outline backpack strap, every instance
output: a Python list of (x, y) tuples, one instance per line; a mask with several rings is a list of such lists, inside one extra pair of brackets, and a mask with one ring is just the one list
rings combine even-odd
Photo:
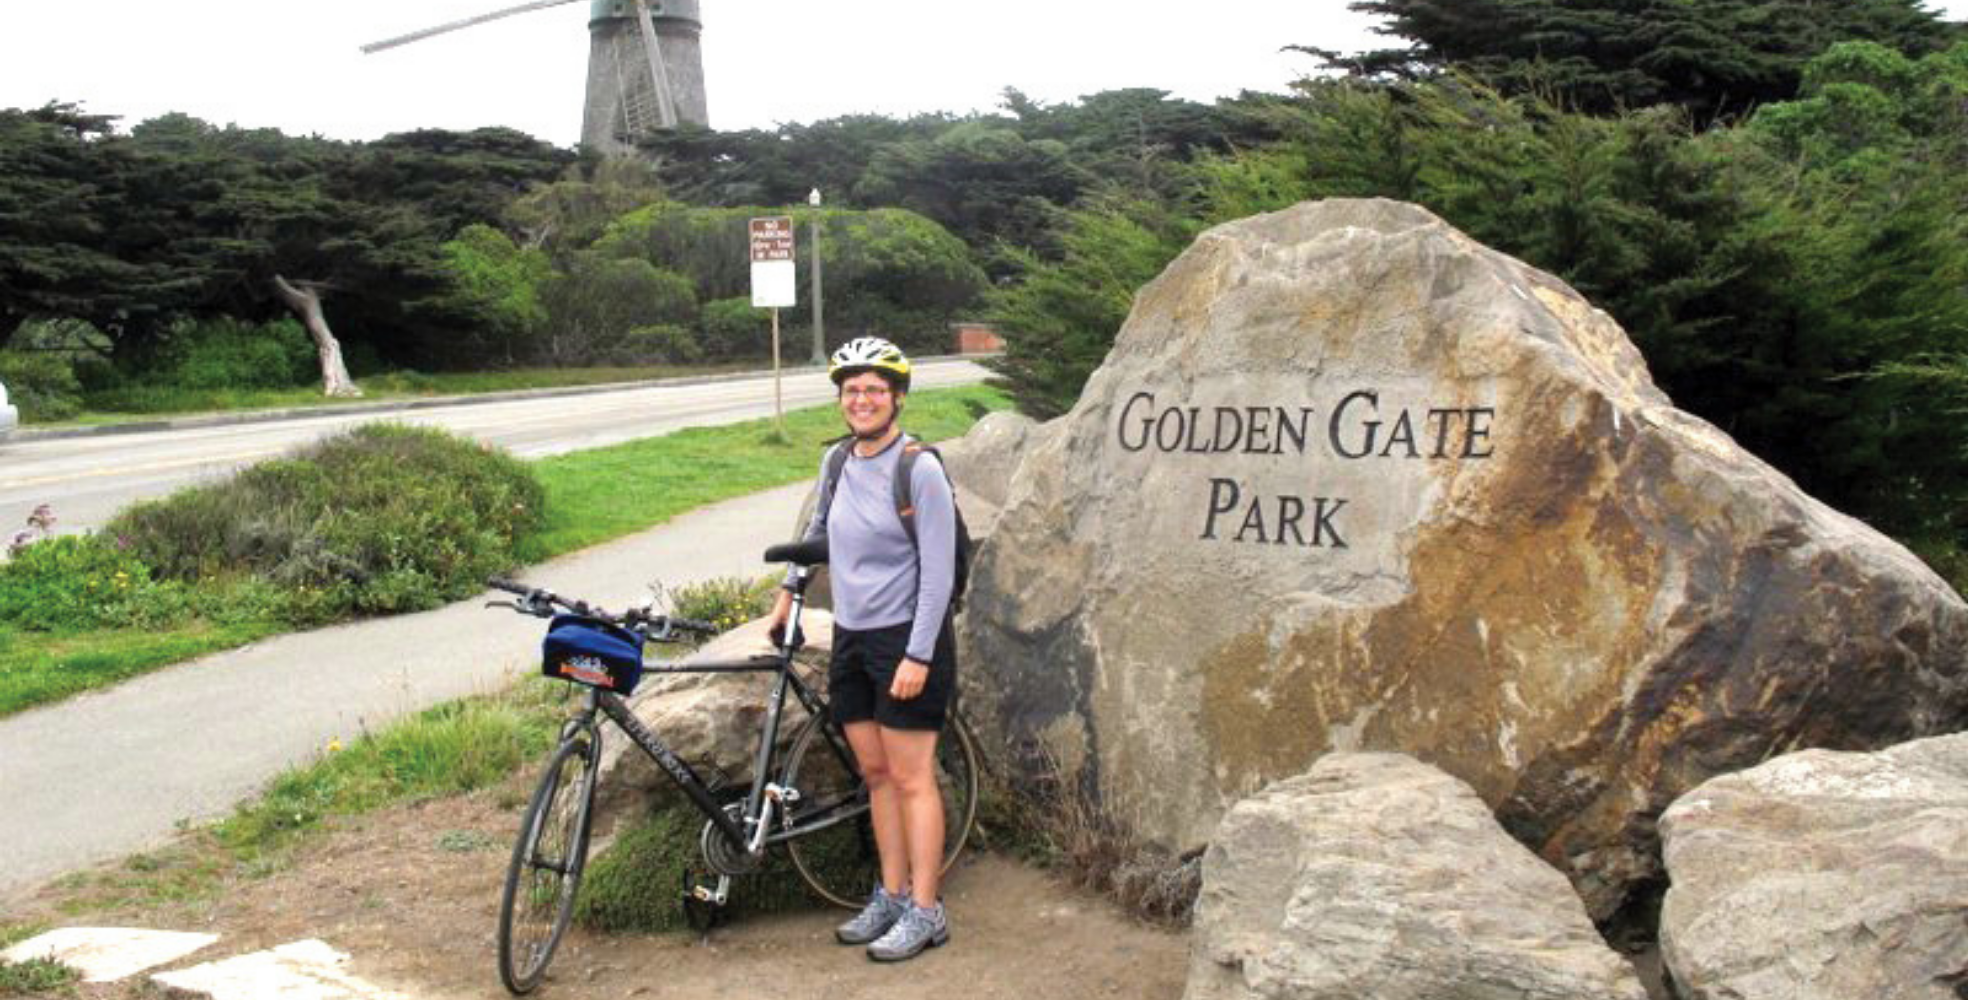
[(912, 491), (913, 469), (919, 454), (926, 452), (936, 456), (941, 461), (940, 453), (933, 447), (922, 443), (913, 437), (905, 434), (901, 443), (903, 448), (896, 465), (893, 483), (893, 495), (897, 513), (913, 546), (918, 544)]
[[(899, 443), (902, 450), (897, 459), (892, 484), (893, 501), (899, 518), (913, 547), (919, 547), (912, 491), (913, 468), (919, 453), (928, 452), (941, 460), (940, 453), (933, 447), (922, 443), (912, 436), (905, 433)], [(835, 446), (826, 456), (824, 476), (827, 489), (826, 505), (820, 509), (819, 516), (823, 524), (837, 490), (848, 459), (851, 442), (844, 442)]]
[(844, 440), (835, 444), (826, 455), (824, 468), (825, 500), (817, 512), (820, 523), (825, 526), (832, 503), (837, 493), (848, 457), (852, 441)]
[(920, 446), (916, 440), (905, 433), (900, 443), (901, 450), (894, 470), (892, 492), (897, 514), (913, 547), (918, 545), (912, 490), (913, 470)]

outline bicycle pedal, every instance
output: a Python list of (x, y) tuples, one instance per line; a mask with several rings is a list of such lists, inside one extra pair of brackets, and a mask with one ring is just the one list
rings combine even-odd
[(687, 925), (702, 934), (708, 935), (713, 928), (724, 922), (728, 915), (729, 892), (731, 881), (729, 876), (719, 876), (714, 884), (707, 884), (686, 872), (681, 900), (682, 914)]

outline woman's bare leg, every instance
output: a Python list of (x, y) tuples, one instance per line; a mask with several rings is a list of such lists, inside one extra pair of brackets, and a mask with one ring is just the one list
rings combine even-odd
[(845, 723), (843, 728), (869, 793), (870, 817), (880, 861), (882, 886), (892, 895), (900, 896), (909, 884), (908, 854), (906, 846), (902, 798), (886, 754), (880, 727), (872, 721)]
[[(900, 804), (900, 817), (913, 898), (917, 904), (926, 908), (937, 905), (945, 838), (944, 808), (935, 772), (936, 731), (902, 730), (879, 726), (878, 731), (889, 782)], [(889, 866), (887, 842), (882, 842), (884, 874)]]

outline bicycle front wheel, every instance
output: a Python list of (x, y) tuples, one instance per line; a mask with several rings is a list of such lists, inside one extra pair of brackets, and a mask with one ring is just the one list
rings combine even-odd
[[(788, 754), (782, 783), (798, 790), (802, 798), (792, 818), (796, 826), (812, 822), (816, 828), (784, 842), (796, 870), (813, 891), (828, 902), (849, 909), (860, 909), (880, 877), (880, 866), (864, 786), (840, 728), (827, 718), (811, 718), (796, 736)], [(975, 823), (979, 783), (975, 742), (961, 717), (953, 713), (937, 745), (937, 779), (945, 810), (945, 847), (942, 870), (947, 871), (962, 851)]]
[(591, 739), (579, 738), (562, 742), (555, 752), (533, 796), (516, 841), (505, 879), (498, 932), (500, 977), (507, 989), (517, 996), (536, 989), (571, 918), (585, 861), (598, 753)]

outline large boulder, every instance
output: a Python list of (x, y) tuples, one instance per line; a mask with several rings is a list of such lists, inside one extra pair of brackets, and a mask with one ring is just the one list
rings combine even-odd
[(1662, 907), (1662, 958), (1685, 1000), (1847, 1000), (1851, 998), (1957, 1000), (1968, 985), (1968, 733), (1916, 741), (1873, 754), (1813, 750), (1786, 755), (1749, 770), (1710, 780), (1677, 800), (1661, 818), (1665, 860), (1672, 882)]
[(1023, 456), (1023, 450), (1039, 425), (1030, 418), (1012, 411), (999, 411), (984, 416), (963, 437), (940, 444), (938, 450), (958, 491), (958, 498), (973, 539), (990, 535), (1006, 499), (1010, 483)]
[(1445, 1000), (1507, 997), (1520, 1000), (1643, 1000), (1646, 994), (1632, 968), (1604, 944), (1564, 876), (1508, 836), (1468, 785), (1403, 755), (1336, 754), (1323, 758), (1305, 775), (1278, 782), (1229, 810), (1205, 856), (1185, 1000)]
[(1875, 748), (1968, 725), (1968, 605), (1901, 545), (1815, 501), (1714, 427), (1672, 407), (1617, 324), (1557, 279), (1476, 243), (1421, 208), (1389, 201), (1331, 200), (1215, 227), (1141, 291), (1111, 353), (1070, 413), (1031, 432), (991, 539), (979, 549), (961, 635), (971, 716), (1019, 774), (1039, 762), (1068, 771), (1148, 840), (1182, 851), (1204, 843), (1229, 804), (1337, 749), (1407, 751), (1470, 783), (1517, 837), (1572, 876), (1597, 920), (1660, 884), (1655, 816), (1701, 780), (1797, 747)]

